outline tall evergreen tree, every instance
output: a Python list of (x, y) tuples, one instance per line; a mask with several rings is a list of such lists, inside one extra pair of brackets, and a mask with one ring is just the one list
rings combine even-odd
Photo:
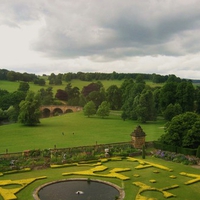
[(192, 111), (193, 113), (194, 109), (194, 105), (195, 91), (193, 84), (189, 81), (183, 81), (180, 83), (178, 83), (176, 90), (176, 103), (179, 103), (182, 108), (183, 112)]
[(106, 91), (107, 100), (110, 104), (111, 109), (113, 110), (117, 110), (121, 108), (122, 104), (122, 99), (121, 90), (115, 85), (111, 85)]

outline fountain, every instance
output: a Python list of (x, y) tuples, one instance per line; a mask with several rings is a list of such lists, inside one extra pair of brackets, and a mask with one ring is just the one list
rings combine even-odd
[(88, 179), (84, 178), (78, 178), (74, 179), (68, 179), (51, 182), (41, 186), (35, 190), (33, 196), (35, 200), (50, 200), (48, 199), (55, 200), (86, 200), (90, 199), (101, 200), (114, 200), (118, 197), (119, 200), (122, 200), (124, 197), (124, 192), (121, 188), (116, 185), (112, 184), (112, 183), (99, 180), (92, 180), (88, 181)]

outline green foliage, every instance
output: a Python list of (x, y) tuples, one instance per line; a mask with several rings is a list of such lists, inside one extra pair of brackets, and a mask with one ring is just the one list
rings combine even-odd
[(137, 120), (143, 123), (144, 123), (148, 120), (155, 120), (156, 118), (156, 113), (153, 93), (149, 86), (148, 88), (140, 75), (139, 75), (136, 83), (130, 80), (125, 80), (123, 84), (121, 89), (122, 93), (122, 98), (123, 102), (122, 111), (123, 109), (122, 117), (125, 121), (126, 118), (134, 120)]
[(42, 88), (39, 90), (40, 96), (40, 100), (42, 105), (52, 105), (54, 103), (53, 98), (53, 88), (51, 87), (47, 87), (49, 88), (44, 89), (46, 88)]
[(107, 116), (109, 116), (110, 110), (110, 105), (107, 101), (103, 101), (100, 106), (99, 106), (97, 111), (97, 115), (103, 118)]
[(194, 99), (195, 95), (194, 97), (195, 92), (193, 84), (189, 81), (184, 81), (180, 82), (177, 86), (176, 93), (176, 102), (179, 103), (182, 108), (183, 112), (192, 111), (194, 110)]
[(200, 118), (197, 114), (190, 112), (186, 112), (186, 113), (175, 116), (171, 121), (167, 123), (166, 128), (166, 132), (160, 139), (161, 142), (165, 144), (170, 144), (176, 146), (184, 147), (197, 148), (200, 142), (200, 136), (199, 132), (200, 126)]
[(145, 87), (145, 83), (134, 83), (133, 80), (129, 79), (131, 80), (125, 80), (123, 84), (122, 85), (122, 100), (123, 104), (122, 108), (123, 112), (123, 117), (128, 117), (126, 118), (131, 119), (136, 120), (137, 118), (136, 108), (139, 102), (139, 96), (142, 92)]
[(199, 115), (200, 113), (200, 87), (198, 86), (197, 85), (195, 92), (195, 110)]
[(6, 120), (6, 115), (4, 111), (0, 108), (0, 121), (4, 120), (5, 118)]
[(164, 109), (163, 115), (166, 120), (170, 121), (173, 117), (182, 113), (182, 106), (181, 108), (180, 104), (176, 103), (175, 105), (171, 104), (169, 104), (165, 110)]
[(89, 117), (92, 115), (96, 114), (96, 107), (93, 101), (89, 101), (84, 107), (83, 109), (84, 115), (88, 116)]
[(40, 86), (44, 86), (46, 83), (44, 79), (43, 78), (39, 78), (34, 80), (34, 84), (38, 84)]
[(156, 116), (155, 108), (153, 98), (153, 94), (151, 90), (148, 90), (144, 89), (139, 97), (139, 101), (137, 107), (136, 106), (137, 119), (143, 123), (145, 123), (148, 119), (148, 121), (153, 120), (155, 120)]
[(21, 91), (14, 91), (16, 92), (9, 93), (3, 94), (5, 95), (0, 96), (0, 106), (3, 110), (7, 110), (10, 106), (18, 106), (22, 99), (23, 100), (24, 100), (26, 95), (26, 93)]
[(112, 85), (106, 90), (106, 94), (107, 100), (110, 104), (110, 108), (113, 110), (117, 110), (121, 109), (122, 103), (122, 96), (120, 88), (117, 87), (117, 85)]
[(40, 115), (40, 111), (39, 109), (40, 105), (39, 96), (37, 95), (35, 95), (35, 93), (31, 91), (29, 91), (26, 96), (25, 100), (21, 101), (20, 106), (19, 104), (20, 110), (20, 112), (18, 117), (18, 121), (23, 124), (26, 125), (30, 126), (35, 125), (41, 122), (39, 120)]
[(176, 94), (175, 96), (176, 92), (177, 84), (176, 82), (167, 82), (160, 90), (160, 95), (159, 95), (161, 110), (164, 111), (169, 104), (175, 104), (176, 102)]
[(175, 152), (173, 153), (178, 153), (186, 155), (191, 155), (195, 156), (197, 151), (197, 149), (185, 148), (172, 145), (168, 144), (169, 145), (157, 142), (154, 142), (154, 148), (159, 149), (164, 151)]
[(28, 83), (23, 81), (21, 81), (19, 85), (18, 91), (21, 91), (26, 93), (29, 89), (30, 87)]
[(55, 75), (54, 73), (50, 73), (52, 74), (48, 77), (49, 81), (49, 84), (52, 85), (53, 84), (58, 85), (62, 85), (62, 75), (61, 74)]
[(86, 99), (88, 100), (86, 101), (92, 101), (96, 104), (95, 105), (97, 109), (104, 100), (105, 102), (106, 96), (105, 91), (103, 87), (99, 90), (101, 91), (94, 91), (90, 92)]
[(18, 106), (14, 107), (15, 106), (10, 106), (6, 111), (6, 113), (8, 117), (9, 121), (14, 122), (16, 122), (18, 117), (19, 111)]
[(79, 105), (80, 95), (80, 91), (78, 90), (81, 90), (77, 87), (72, 87), (71, 83), (68, 83), (66, 87), (65, 88), (66, 94), (67, 92), (68, 100), (68, 105)]

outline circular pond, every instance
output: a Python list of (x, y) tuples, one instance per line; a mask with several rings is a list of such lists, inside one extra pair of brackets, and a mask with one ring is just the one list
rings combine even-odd
[(48, 199), (55, 200), (95, 200), (115, 200), (117, 196), (119, 200), (124, 198), (124, 193), (122, 189), (117, 186), (108, 182), (98, 180), (78, 179), (66, 179), (68, 180), (64, 180), (48, 183), (42, 186), (37, 189), (36, 190), (33, 195), (35, 199), (36, 200), (50, 200)]

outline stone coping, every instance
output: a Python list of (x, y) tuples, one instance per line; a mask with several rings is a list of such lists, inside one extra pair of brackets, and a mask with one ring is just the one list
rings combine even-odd
[[(72, 181), (77, 181), (75, 180), (80, 181), (78, 180), (83, 181), (88, 181), (88, 178), (68, 178), (70, 179), (66, 179), (58, 180), (46, 183), (40, 186), (34, 190), (33, 195), (34, 199), (37, 200), (41, 200), (38, 195), (39, 190), (46, 186), (57, 183), (61, 182)], [(98, 182), (106, 184), (111, 186), (115, 188), (119, 191), (119, 195), (118, 200), (123, 200), (125, 196), (125, 193), (123, 189), (117, 185), (110, 182), (97, 179), (90, 179), (90, 181)]]

